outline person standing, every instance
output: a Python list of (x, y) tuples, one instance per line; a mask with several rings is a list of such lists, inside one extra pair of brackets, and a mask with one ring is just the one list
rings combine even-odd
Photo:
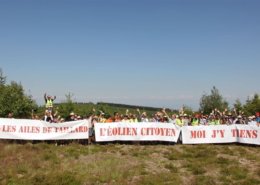
[(256, 119), (257, 125), (260, 126), (260, 112), (256, 112), (256, 117), (255, 115)]
[(53, 97), (49, 95), (47, 96), (46, 92), (44, 95), (44, 97), (46, 110), (49, 110), (47, 111), (52, 112), (53, 108), (53, 103), (56, 98), (56, 96)]

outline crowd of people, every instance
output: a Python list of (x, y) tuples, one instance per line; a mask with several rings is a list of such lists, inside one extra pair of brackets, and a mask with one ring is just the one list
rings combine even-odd
[[(59, 108), (57, 107), (54, 108), (54, 101), (57, 97), (44, 94), (45, 106), (45, 110), (43, 118), (40, 117), (32, 111), (32, 119), (38, 120), (42, 120), (47, 122), (56, 124), (65, 122), (81, 120), (88, 120), (89, 124), (89, 135), (88, 144), (95, 142), (95, 123), (112, 123), (116, 122), (135, 123), (153, 122), (164, 123), (171, 123), (180, 127), (185, 126), (198, 126), (217, 125), (221, 125), (244, 124), (254, 126), (260, 126), (260, 112), (257, 112), (253, 115), (247, 116), (241, 111), (237, 112), (236, 110), (230, 111), (226, 110), (222, 112), (216, 109), (209, 114), (195, 113), (189, 115), (182, 109), (177, 113), (170, 113), (164, 109), (158, 111), (151, 115), (146, 112), (142, 112), (138, 109), (132, 113), (127, 110), (123, 115), (118, 112), (114, 112), (114, 114), (110, 115), (99, 110), (97, 111), (93, 108), (92, 112), (86, 116), (81, 116), (71, 111), (67, 117), (61, 117), (59, 113)], [(13, 113), (9, 113), (7, 117), (9, 118), (13, 118)], [(61, 144), (64, 144), (65, 142), (61, 140)]]
[[(181, 109), (178, 114), (168, 115), (165, 109), (158, 111), (151, 116), (150, 116), (145, 112), (140, 112), (139, 108), (134, 113), (130, 113), (127, 109), (125, 114), (120, 114), (116, 112), (111, 116), (101, 111), (97, 114), (93, 108), (93, 111), (89, 116), (83, 117), (73, 112), (71, 112), (67, 118), (63, 118), (59, 115), (57, 107), (53, 112), (53, 103), (56, 98), (56, 96), (53, 97), (45, 94), (44, 96), (46, 108), (45, 113), (43, 120), (48, 122), (55, 123), (61, 123), (67, 121), (73, 121), (92, 118), (92, 127), (97, 122), (101, 123), (124, 122), (130, 123), (145, 122), (155, 122), (172, 123), (179, 126), (188, 126), (211, 125), (220, 125), (227, 124), (225, 125), (238, 124), (244, 124), (260, 126), (260, 112), (258, 112), (254, 115), (248, 117), (243, 114), (243, 112), (238, 112), (234, 110), (230, 112), (226, 110), (222, 112), (216, 109), (209, 114), (208, 115), (204, 114), (199, 114), (197, 113), (193, 115), (188, 115)], [(32, 118), (37, 119), (35, 116)]]
[(98, 115), (94, 115), (93, 118), (96, 122), (104, 123), (119, 122), (135, 123), (138, 122), (155, 122), (172, 123), (179, 126), (189, 126), (210, 125), (219, 125), (228, 124), (226, 125), (235, 124), (244, 124), (255, 125), (260, 126), (260, 114), (256, 112), (256, 115), (253, 115), (248, 117), (241, 115), (234, 115), (230, 113), (226, 114), (224, 113), (220, 113), (219, 111), (206, 115), (200, 114), (188, 115), (184, 113), (178, 114), (173, 114), (169, 116), (164, 109), (161, 111), (156, 112), (153, 116), (149, 117), (146, 112), (135, 114), (128, 113), (123, 115), (116, 112), (115, 111), (114, 116), (110, 117), (105, 117), (103, 112)]

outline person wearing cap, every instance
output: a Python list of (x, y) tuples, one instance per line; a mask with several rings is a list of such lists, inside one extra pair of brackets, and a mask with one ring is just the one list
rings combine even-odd
[(243, 122), (242, 117), (243, 116), (239, 115), (237, 117), (233, 122), (233, 124), (244, 124), (244, 120)]
[(257, 124), (256, 117), (254, 116), (249, 116), (248, 119), (248, 125), (253, 126), (257, 126)]
[(229, 125), (233, 124), (233, 120), (234, 122), (232, 114), (229, 112), (227, 116), (227, 119), (226, 124)]
[(147, 113), (145, 112), (143, 112), (140, 117), (141, 117), (140, 120), (141, 118), (141, 122), (149, 122), (149, 120), (147, 116)]
[(98, 118), (98, 122), (101, 123), (105, 123), (106, 122), (105, 113), (101, 112)]
[(75, 121), (76, 120), (75, 113), (73, 112), (71, 112), (67, 121)]
[(189, 126), (190, 122), (189, 116), (185, 113), (182, 118), (182, 122), (184, 126)]
[(50, 112), (52, 112), (53, 107), (53, 103), (56, 98), (56, 96), (52, 97), (49, 95), (47, 96), (46, 92), (44, 95), (45, 105), (46, 109)]

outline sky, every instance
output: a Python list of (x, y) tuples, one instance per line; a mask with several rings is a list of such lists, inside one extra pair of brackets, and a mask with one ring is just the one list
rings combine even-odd
[(260, 62), (260, 0), (254, 0), (36, 0), (0, 0), (0, 67), (3, 71), (8, 83), (12, 81), (20, 82), (23, 86), (26, 93), (31, 96), (39, 105), (44, 103), (43, 94), (57, 95), (56, 103), (65, 101), (65, 95), (71, 93), (74, 101), (83, 102), (107, 102), (158, 107), (179, 108), (183, 105), (198, 109), (201, 96), (209, 93), (214, 85), (231, 105), (237, 98), (243, 102), (254, 94), (260, 92), (259, 80)]

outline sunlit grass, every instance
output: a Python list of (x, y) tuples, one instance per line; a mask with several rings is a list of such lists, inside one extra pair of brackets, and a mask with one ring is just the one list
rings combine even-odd
[(238, 145), (159, 145), (122, 144), (83, 145), (73, 142), (67, 145), (60, 145), (56, 146), (55, 143), (48, 143), (40, 142), (36, 144), (29, 142), (21, 144), (6, 142), (0, 142), (1, 151), (0, 154), (1, 159), (0, 168), (0, 184), (7, 185), (46, 185), (59, 184), (64, 185), (113, 184), (157, 184), (203, 184), (207, 185), (222, 184), (260, 184), (260, 148), (256, 146)]

